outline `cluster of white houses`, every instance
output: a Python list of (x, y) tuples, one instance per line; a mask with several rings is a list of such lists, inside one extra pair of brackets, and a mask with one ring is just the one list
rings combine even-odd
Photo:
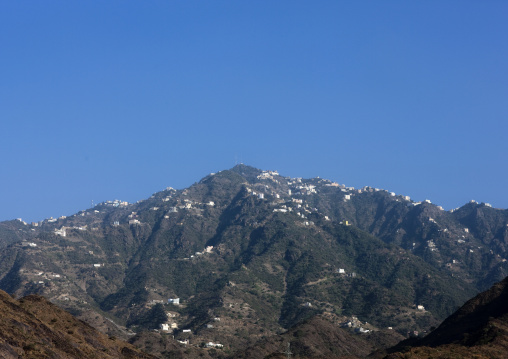
[(124, 207), (129, 205), (129, 203), (128, 202), (115, 199), (116, 200), (111, 201), (111, 200), (106, 201), (102, 203), (103, 205), (113, 207)]
[(355, 332), (360, 333), (368, 333), (370, 330), (363, 328), (364, 323), (361, 322), (356, 316), (352, 316), (350, 319), (340, 324), (344, 328), (349, 328), (354, 329)]

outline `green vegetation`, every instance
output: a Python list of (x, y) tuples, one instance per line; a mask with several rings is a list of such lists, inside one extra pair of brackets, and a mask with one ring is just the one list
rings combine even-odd
[(149, 310), (141, 313), (133, 318), (129, 319), (127, 323), (128, 326), (135, 326), (139, 328), (148, 329), (158, 329), (162, 323), (165, 323), (167, 319), (165, 311), (164, 306), (160, 304), (156, 304)]

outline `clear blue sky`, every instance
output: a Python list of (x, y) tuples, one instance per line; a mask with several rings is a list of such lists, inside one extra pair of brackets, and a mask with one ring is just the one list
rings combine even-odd
[(495, 207), (508, 209), (508, 1), (90, 1), (64, 1), (3, 1), (0, 5), (0, 221), (20, 217), (28, 221), (71, 214), (107, 199), (140, 200), (168, 186), (185, 188), (210, 173), (233, 167), (237, 161), (263, 169), (276, 169), (283, 175), (308, 178), (318, 176), (356, 187), (368, 185), (411, 196), (415, 200), (428, 199), (451, 210), (472, 199), (490, 203)]

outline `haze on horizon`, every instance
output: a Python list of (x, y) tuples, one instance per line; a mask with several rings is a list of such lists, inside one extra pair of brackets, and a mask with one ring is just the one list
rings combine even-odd
[(118, 198), (133, 203), (167, 187), (186, 188), (211, 172), (228, 169), (240, 162), (262, 169), (278, 170), (281, 175), (308, 178), (318, 176), (354, 187), (373, 186), (409, 196), (416, 201), (427, 199), (449, 210), (473, 200), (508, 209), (506, 153), (508, 73), (507, 68), (508, 5), (505, 1), (475, 2), (439, 2), (367, 1), (363, 3), (283, 1), (273, 3), (203, 2), (115, 2), (102, 3), (36, 2), (6, 2), (0, 5), (0, 39), (1, 51), (0, 112), (2, 120), (0, 195), (0, 221), (20, 217), (29, 222), (62, 215), (70, 215), (95, 203)]

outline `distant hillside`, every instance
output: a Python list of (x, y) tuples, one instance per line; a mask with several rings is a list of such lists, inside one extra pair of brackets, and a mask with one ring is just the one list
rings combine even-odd
[(276, 357), (278, 353), (282, 358), (288, 350), (296, 357), (301, 358), (338, 358), (346, 356), (357, 357), (364, 357), (377, 348), (392, 345), (403, 338), (401, 335), (389, 330), (367, 333), (369, 334), (356, 335), (351, 331), (340, 327), (329, 318), (322, 316), (316, 316), (299, 324), (282, 334), (264, 339), (243, 351), (235, 353), (231, 358), (246, 359), (262, 359), (266, 357)]
[[(416, 331), (423, 333), (436, 326), (469, 298), (507, 275), (508, 212), (484, 204), (470, 203), (451, 213), (427, 202), (417, 203), (404, 196), (369, 187), (356, 189), (320, 178), (306, 179), (285, 177), (274, 171), (265, 171), (240, 164), (231, 169), (208, 175), (188, 188), (177, 190), (169, 187), (133, 205), (120, 201), (108, 201), (69, 217), (45, 220), (33, 225), (15, 221), (0, 223), (0, 288), (19, 297), (33, 293), (40, 294), (111, 335), (127, 338), (131, 332), (158, 330), (167, 352), (175, 349), (166, 337), (173, 334), (184, 350), (194, 351), (210, 342), (221, 345), (203, 349), (207, 355), (226, 356), (283, 333), (317, 315), (333, 316), (339, 324), (354, 317), (373, 331), (382, 332), (389, 327), (401, 336)], [(142, 346), (151, 341), (141, 336), (138, 343)]]
[(33, 236), (25, 223), (19, 220), (13, 220), (7, 221), (0, 222), (0, 249), (7, 246), (12, 243), (18, 242), (24, 239), (30, 238)]
[(16, 301), (4, 292), (0, 290), (0, 357), (7, 359), (22, 358), (122, 358), (141, 358), (148, 359), (153, 357), (138, 350), (131, 345), (115, 338), (104, 335), (83, 322), (77, 320), (68, 313), (55, 306), (40, 296), (31, 295)]
[(454, 356), (496, 358), (506, 358), (508, 354), (508, 277), (488, 290), (471, 299), (452, 315), (445, 320), (439, 327), (424, 338), (416, 341), (406, 341), (399, 344), (392, 350), (404, 350), (404, 353), (392, 353), (388, 358), (420, 358), (433, 356), (441, 358)]
[[(488, 290), (478, 295), (464, 304), (461, 308), (448, 318), (434, 331), (422, 340), (422, 345), (433, 346), (455, 343), (471, 346), (485, 341), (486, 335), (485, 328), (493, 328), (493, 321), (500, 321), (508, 325), (508, 277), (496, 284)], [(494, 340), (496, 334), (492, 332), (490, 334)]]

